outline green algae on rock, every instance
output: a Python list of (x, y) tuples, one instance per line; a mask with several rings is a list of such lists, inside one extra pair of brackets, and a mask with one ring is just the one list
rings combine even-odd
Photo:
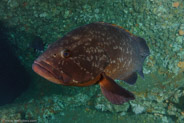
[[(124, 83), (123, 86), (134, 92), (137, 98), (134, 103), (138, 105), (143, 105), (145, 109), (142, 113), (135, 115), (132, 110), (130, 104), (117, 114), (114, 106), (109, 104), (111, 106), (105, 108), (108, 112), (95, 108), (96, 105), (101, 104), (106, 105), (107, 101), (105, 100), (97, 100), (103, 96), (99, 94), (98, 87), (94, 86), (89, 92), (89, 88), (77, 89), (79, 88), (71, 88), (57, 87), (53, 84), (49, 84), (42, 79), (34, 75), (30, 72), (33, 78), (32, 85), (29, 90), (21, 99), (23, 101), (15, 101), (14, 105), (9, 105), (0, 108), (0, 117), (8, 119), (26, 119), (24, 116), (31, 119), (39, 119), (40, 122), (55, 121), (53, 120), (47, 120), (50, 118), (48, 117), (57, 119), (62, 118), (67, 120), (67, 111), (71, 109), (70, 115), (78, 107), (80, 110), (76, 113), (80, 114), (84, 108), (80, 108), (80, 106), (89, 106), (88, 108), (92, 110), (88, 115), (94, 117), (94, 121), (100, 115), (99, 121), (102, 116), (110, 121), (129, 122), (148, 122), (152, 121), (159, 122), (178, 122), (182, 123), (184, 118), (184, 114), (182, 106), (183, 98), (183, 73), (178, 64), (183, 61), (184, 50), (182, 49), (184, 37), (178, 33), (179, 29), (184, 30), (183, 17), (184, 4), (182, 0), (173, 1), (167, 0), (148, 0), (140, 3), (141, 7), (136, 3), (129, 0), (113, 0), (100, 1), (94, 0), (82, 0), (76, 1), (70, 0), (56, 1), (58, 0), (48, 1), (29, 1), (7, 0), (0, 0), (0, 19), (5, 22), (8, 27), (14, 28), (15, 29), (8, 33), (10, 40), (10, 43), (16, 48), (15, 53), (25, 67), (30, 71), (32, 62), (38, 55), (28, 48), (27, 47), (30, 43), (32, 34), (39, 36), (43, 39), (44, 43), (49, 44), (73, 29), (75, 27), (96, 21), (103, 21), (120, 25), (129, 30), (135, 34), (145, 38), (150, 48), (150, 57), (145, 61), (144, 68), (145, 79), (149, 80), (149, 84), (142, 80), (137, 82), (135, 86), (130, 87)], [(63, 101), (68, 101), (77, 103), (80, 98), (72, 98), (75, 93), (82, 93), (78, 96), (85, 96), (81, 99), (89, 99), (86, 103), (80, 104), (70, 103), (70, 108), (67, 107)], [(42, 114), (46, 110), (40, 111), (45, 108), (41, 108), (37, 107), (44, 104), (45, 107), (55, 108), (56, 112), (51, 111), (49, 115), (54, 115), (46, 117), (46, 111), (44, 118)], [(20, 112), (17, 111), (22, 102), (28, 103), (32, 99), (39, 103), (30, 103), (30, 108), (24, 109)], [(46, 97), (56, 101), (55, 106), (51, 105), (44, 98)], [(81, 117), (85, 117), (83, 113), (79, 119), (75, 114), (72, 115), (77, 123)], [(173, 2), (179, 2), (179, 7), (173, 7)], [(40, 16), (43, 12), (47, 13), (47, 16)], [(36, 108), (39, 112), (35, 114)], [(82, 119), (84, 122), (88, 118)], [(87, 93), (88, 98), (85, 97)], [(55, 116), (59, 113), (58, 117)], [(68, 110), (62, 110), (63, 108)]]

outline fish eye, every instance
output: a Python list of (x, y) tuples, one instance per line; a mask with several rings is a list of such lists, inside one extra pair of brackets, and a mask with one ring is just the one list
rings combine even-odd
[(67, 49), (65, 49), (61, 51), (61, 56), (64, 58), (68, 58), (70, 55), (70, 51)]

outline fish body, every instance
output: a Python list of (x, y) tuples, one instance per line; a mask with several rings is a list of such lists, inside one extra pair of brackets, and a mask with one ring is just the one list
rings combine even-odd
[(44, 49), (45, 44), (44, 44), (42, 39), (40, 37), (36, 36), (35, 36), (30, 45), (30, 47), (34, 49), (34, 51), (38, 51), (42, 52)]
[(144, 39), (136, 36), (130, 33), (126, 30), (120, 27), (115, 25), (102, 22), (96, 22), (79, 27), (68, 33), (63, 37), (49, 46), (47, 50), (40, 56), (35, 60), (32, 66), (33, 70), (40, 75), (45, 78), (55, 83), (60, 84), (71, 86), (87, 86), (95, 84), (99, 84), (104, 95), (111, 103), (116, 104), (122, 104), (130, 100), (134, 99), (134, 95), (130, 92), (122, 88), (122, 87), (115, 83), (114, 79), (119, 79), (124, 81), (130, 84), (135, 84), (137, 77), (137, 72), (143, 77), (142, 67), (144, 60), (149, 54), (149, 49)]

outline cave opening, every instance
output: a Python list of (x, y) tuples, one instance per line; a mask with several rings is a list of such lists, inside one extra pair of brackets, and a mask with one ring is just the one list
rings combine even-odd
[(10, 42), (8, 39), (7, 31), (10, 30), (6, 27), (5, 27), (3, 22), (0, 22), (0, 106), (11, 103), (19, 96), (28, 88), (30, 82), (30, 78), (29, 75), (21, 64), (19, 60), (12, 50), (12, 45), (11, 47)]

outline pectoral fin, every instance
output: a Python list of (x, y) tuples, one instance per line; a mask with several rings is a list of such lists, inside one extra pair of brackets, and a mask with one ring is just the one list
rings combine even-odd
[(134, 95), (130, 92), (120, 86), (114, 82), (114, 80), (109, 77), (104, 74), (106, 73), (102, 73), (102, 78), (100, 82), (99, 83), (103, 94), (112, 104), (116, 104), (118, 105), (123, 104), (123, 103), (128, 101), (131, 100), (135, 99)]

